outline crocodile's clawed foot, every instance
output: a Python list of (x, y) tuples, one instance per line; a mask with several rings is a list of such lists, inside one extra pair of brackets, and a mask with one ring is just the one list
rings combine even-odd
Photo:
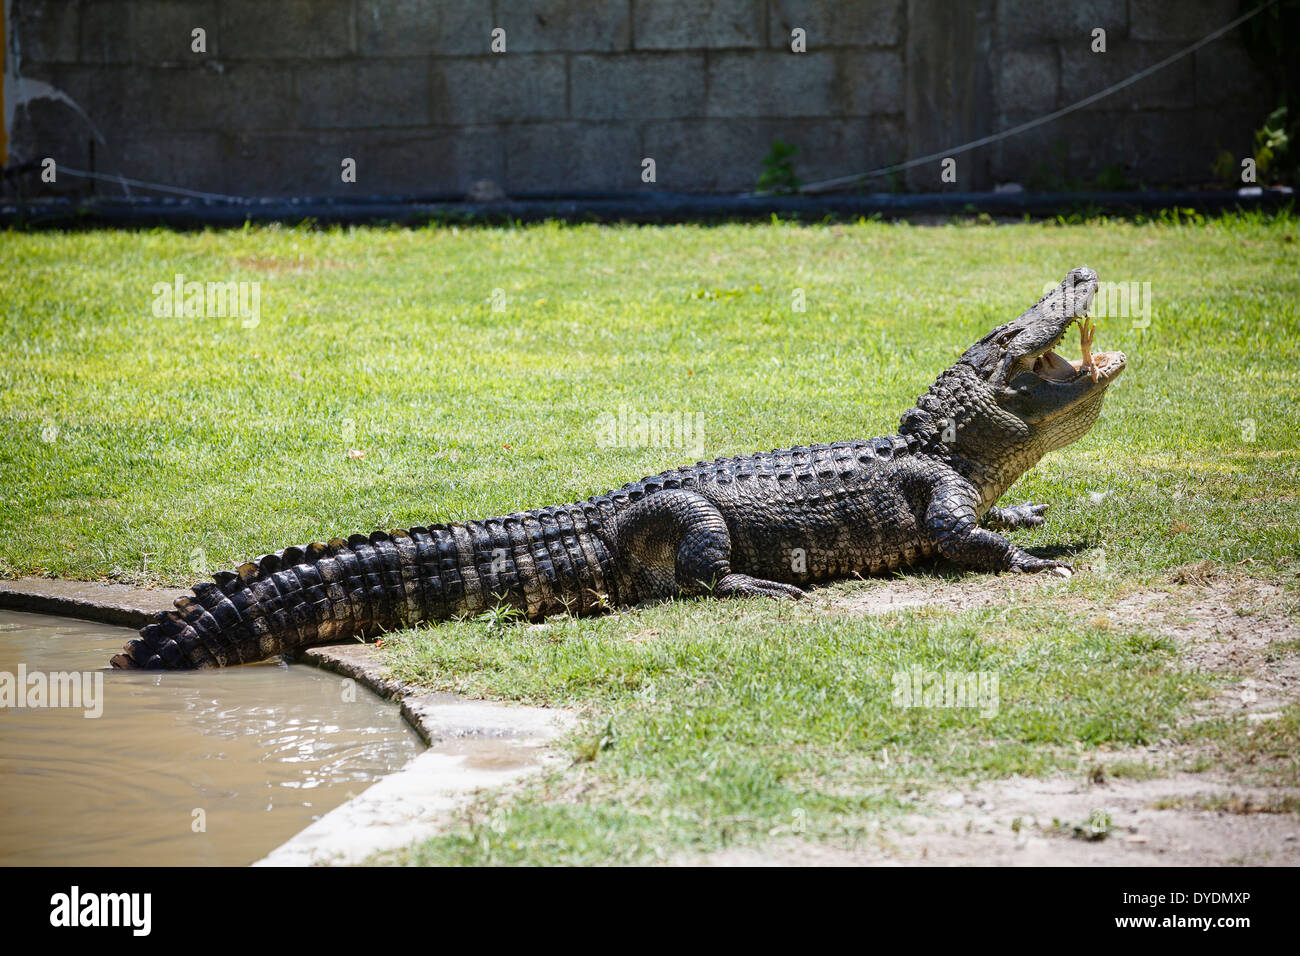
[(751, 597), (764, 596), (779, 600), (799, 600), (806, 596), (804, 591), (796, 586), (774, 581), (766, 580), (739, 573), (729, 573), (718, 581), (713, 593), (720, 597)]
[(1048, 504), (1025, 503), (1001, 508), (992, 508), (986, 515), (986, 523), (993, 527), (1016, 528), (1037, 527), (1045, 523), (1044, 513), (1050, 508)]
[(1021, 527), (1034, 527), (1042, 525), (1045, 521), (1044, 514), (1048, 508), (1049, 504), (1026, 504), (1016, 507), (1018, 521)]
[(1010, 569), (1014, 572), (1022, 573), (1051, 572), (1067, 578), (1072, 576), (1074, 569), (1069, 563), (1047, 559), (1038, 558), (1027, 554), (1021, 554)]

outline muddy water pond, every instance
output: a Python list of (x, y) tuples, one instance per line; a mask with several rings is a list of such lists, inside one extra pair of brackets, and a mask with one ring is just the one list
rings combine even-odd
[[(260, 858), (316, 819), (414, 758), (424, 747), (393, 705), (365, 689), (308, 665), (270, 663), (213, 671), (145, 673), (104, 670), (108, 660), (134, 632), (127, 629), (64, 618), (0, 610), (0, 865), (242, 865)], [(38, 689), (59, 672), (68, 674), (58, 694)], [(77, 702), (68, 684), (77, 678), (85, 695)], [(65, 706), (48, 706), (56, 695)]]

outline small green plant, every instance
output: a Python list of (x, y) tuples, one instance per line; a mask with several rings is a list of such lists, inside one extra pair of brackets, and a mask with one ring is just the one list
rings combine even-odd
[(797, 191), (801, 184), (794, 171), (793, 158), (800, 152), (798, 147), (776, 139), (763, 162), (763, 170), (758, 178), (757, 187), (759, 192), (774, 194), (791, 194)]
[(502, 601), (478, 615), (474, 620), (488, 624), (491, 630), (500, 631), (512, 623), (522, 620), (524, 616), (520, 610)]
[(1113, 829), (1113, 821), (1109, 812), (1100, 808), (1091, 811), (1087, 820), (1081, 823), (1073, 824), (1054, 818), (1053, 824), (1056, 829), (1074, 838), (1089, 841), (1100, 841), (1108, 837)]
[(616, 741), (616, 733), (613, 726), (612, 718), (610, 717), (602, 731), (582, 741), (578, 746), (574, 763), (586, 763), (594, 761), (599, 754), (614, 748)]
[(1277, 173), (1288, 165), (1290, 138), (1288, 132), (1288, 107), (1284, 105), (1279, 107), (1268, 116), (1263, 125), (1254, 135), (1257, 172), (1262, 176), (1273, 173), (1269, 180), (1275, 179)]

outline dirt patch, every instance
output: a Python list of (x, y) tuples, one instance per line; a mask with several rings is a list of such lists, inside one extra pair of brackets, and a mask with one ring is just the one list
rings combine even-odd
[(1181, 648), (1185, 669), (1224, 674), (1238, 679), (1222, 693), (1198, 705), (1193, 719), (1239, 714), (1264, 719), (1300, 699), (1300, 626), (1284, 613), (1291, 597), (1275, 584), (1236, 576), (1222, 576), (1196, 584), (1177, 585), (1167, 590), (1138, 592), (1119, 600), (1103, 612), (1116, 626), (1149, 628), (1175, 640)]
[(723, 866), (782, 865), (878, 865), (1141, 866), (1300, 865), (1300, 817), (1294, 813), (1241, 813), (1232, 811), (1233, 804), (1276, 805), (1277, 791), (1236, 787), (1227, 779), (1188, 774), (1166, 779), (1092, 785), (1066, 780), (1012, 779), (941, 796), (938, 803), (948, 805), (942, 813), (912, 815), (853, 849), (817, 845), (790, 838), (763, 848), (724, 850), (692, 862)]
[(1066, 585), (1065, 579), (1047, 574), (1033, 575), (1008, 574), (990, 578), (909, 576), (905, 578), (864, 581), (861, 586), (833, 587), (811, 591), (808, 600), (811, 607), (836, 613), (879, 614), (914, 607), (931, 606), (948, 610), (959, 611), (1004, 604), (1041, 592), (1060, 592)]

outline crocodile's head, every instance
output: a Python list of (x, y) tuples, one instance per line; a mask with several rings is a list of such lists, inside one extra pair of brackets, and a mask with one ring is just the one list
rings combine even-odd
[[(996, 328), (970, 347), (902, 419), (902, 433), (943, 442), (958, 459), (998, 466), (993, 470), (1023, 472), (1047, 452), (1067, 445), (1083, 436), (1097, 419), (1106, 390), (1124, 370), (1127, 361), (1121, 351), (1092, 353), (1093, 323), (1085, 317), (1097, 290), (1097, 274), (1088, 268), (1073, 269), (1060, 284), (1017, 319)], [(1081, 356), (1071, 362), (1055, 351), (1075, 323), (1079, 326)]]

